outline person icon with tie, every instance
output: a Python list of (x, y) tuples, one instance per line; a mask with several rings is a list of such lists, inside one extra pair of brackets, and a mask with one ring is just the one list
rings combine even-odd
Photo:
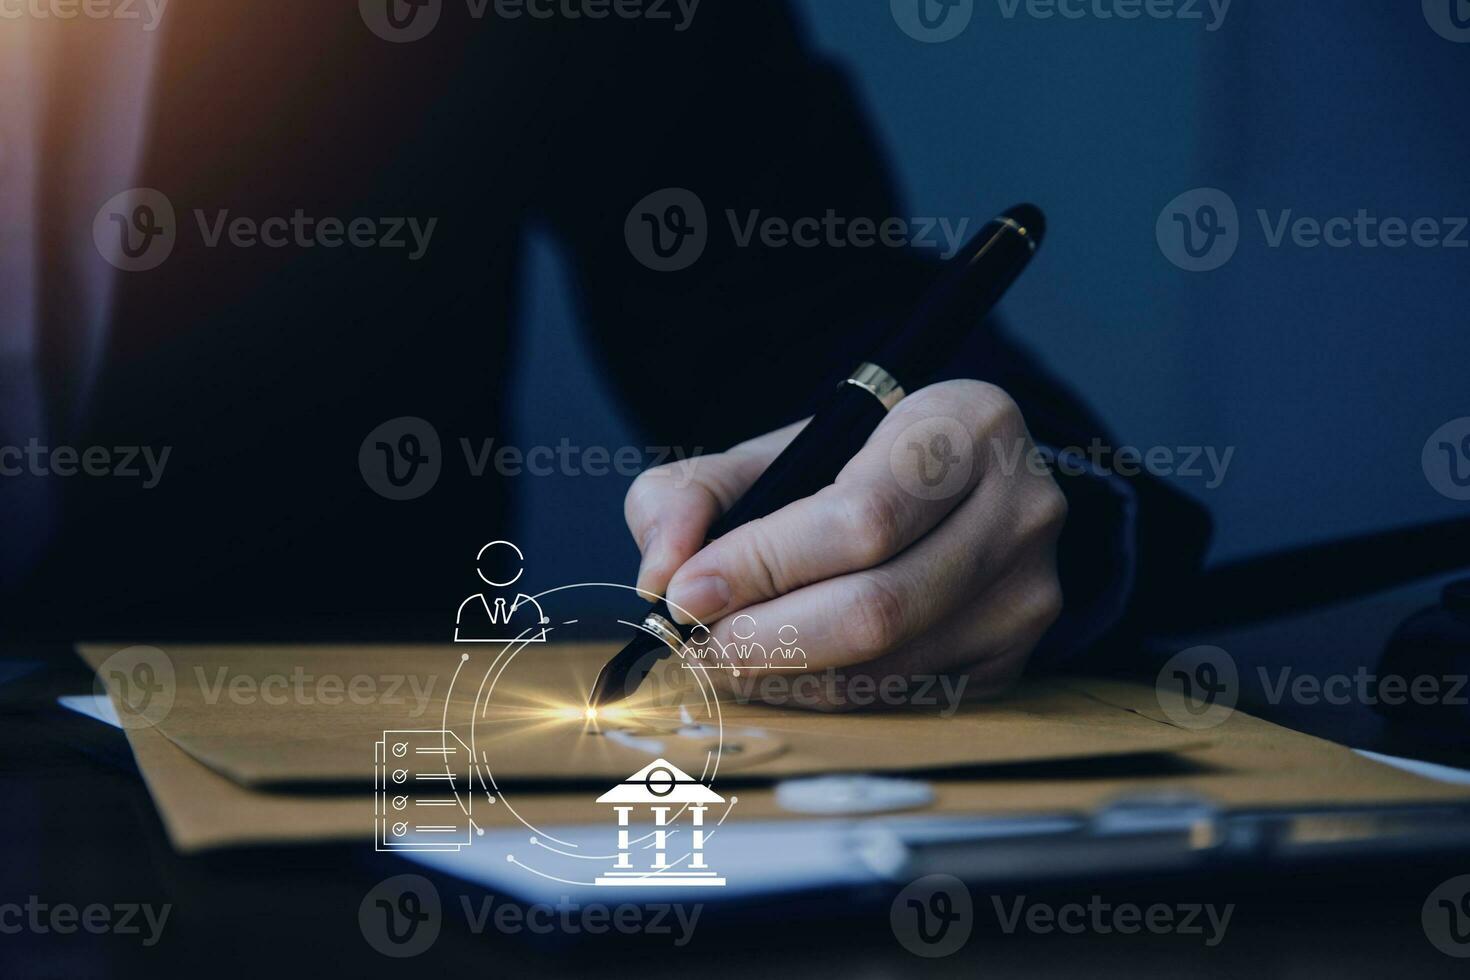
[(731, 626), (733, 641), (725, 650), (734, 652), (735, 662), (731, 665), (737, 669), (763, 669), (769, 666), (767, 652), (764, 645), (754, 640), (757, 630), (756, 620), (746, 613), (736, 617)]
[(787, 624), (782, 626), (777, 635), (777, 644), (769, 651), (769, 667), (774, 668), (807, 670), (806, 652), (797, 645), (798, 631), (794, 625)]
[[(454, 642), (504, 643), (519, 642), (545, 642), (548, 619), (535, 599), (525, 594), (516, 594), (513, 599), (479, 593), (466, 598), (457, 611)], [(482, 581), (496, 589), (510, 588), (523, 574), (524, 556), (517, 546), (507, 541), (494, 541), (484, 546), (477, 556), (476, 572)], [(514, 575), (503, 578), (513, 568)]]

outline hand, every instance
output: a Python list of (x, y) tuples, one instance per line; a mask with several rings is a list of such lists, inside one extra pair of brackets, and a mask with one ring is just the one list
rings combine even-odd
[[(659, 594), (708, 627), (721, 644), (732, 641), (732, 620), (743, 612), (756, 619), (758, 640), (769, 651), (782, 625), (795, 625), (810, 671), (836, 669), (849, 684), (853, 678), (953, 674), (965, 677), (967, 697), (994, 695), (1012, 684), (1062, 606), (1054, 551), (1066, 514), (1065, 498), (1045, 469), (1027, 465), (1034, 448), (1016, 403), (999, 388), (976, 381), (950, 381), (917, 391), (897, 405), (832, 485), (706, 545), (706, 530), (739, 498), (805, 423), (768, 433), (723, 453), (649, 470), (636, 479), (624, 503), (628, 524), (643, 554), (638, 588)], [(817, 708), (840, 708), (851, 701), (828, 686)]]

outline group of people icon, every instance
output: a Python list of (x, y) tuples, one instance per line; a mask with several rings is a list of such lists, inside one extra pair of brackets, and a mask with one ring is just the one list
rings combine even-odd
[(776, 641), (769, 649), (755, 638), (757, 634), (757, 621), (748, 614), (740, 614), (731, 624), (731, 642), (722, 644), (706, 626), (696, 626), (680, 655), (685, 659), (685, 666), (738, 670), (781, 669), (807, 669), (806, 652), (798, 645), (798, 629), (791, 624), (784, 625), (777, 631)]

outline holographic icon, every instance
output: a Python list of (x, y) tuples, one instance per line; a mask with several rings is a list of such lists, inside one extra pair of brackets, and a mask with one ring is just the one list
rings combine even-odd
[[(705, 820), (710, 804), (723, 804), (725, 799), (665, 759), (658, 758), (603, 794), (596, 802), (612, 805), (618, 820), (617, 858), (613, 868), (595, 879), (596, 886), (646, 886), (661, 887), (696, 886), (717, 887), (727, 882), (707, 866), (703, 853), (708, 833)], [(644, 808), (651, 812), (654, 825), (651, 863), (640, 868), (634, 862), (633, 813)], [(669, 845), (675, 821), (686, 812), (690, 818), (690, 842), (688, 854), (670, 862)]]
[[(521, 592), (510, 599), (479, 593), (465, 599), (457, 610), (454, 642), (493, 643), (546, 642), (546, 628), (550, 622), (535, 599)], [(484, 546), (477, 555), (477, 574), (484, 583), (498, 589), (511, 587), (522, 577), (524, 556), (516, 545), (508, 541), (494, 541)], [(490, 561), (506, 561), (513, 552), (515, 572), (508, 580), (500, 581), (486, 574), (485, 566)]]

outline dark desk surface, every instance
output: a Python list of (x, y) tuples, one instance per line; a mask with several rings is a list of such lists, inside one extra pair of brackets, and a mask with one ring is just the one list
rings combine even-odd
[[(472, 969), (489, 976), (560, 975), (735, 976), (879, 977), (923, 972), (959, 976), (1298, 976), (1465, 975), (1466, 962), (1442, 954), (1425, 938), (1420, 910), (1435, 885), (1470, 871), (1470, 858), (1323, 870), (1286, 877), (1151, 881), (1025, 893), (1028, 902), (1180, 902), (1235, 903), (1224, 941), (1209, 949), (1200, 935), (1008, 933), (1001, 927), (990, 896), (976, 891), (974, 933), (961, 951), (942, 960), (919, 959), (898, 945), (887, 921), (893, 890), (854, 896), (817, 896), (759, 908), (706, 910), (689, 945), (675, 949), (669, 936), (598, 937), (475, 935), (460, 908), (461, 895), (478, 907), (484, 893), (454, 880), (438, 882), (445, 910), (441, 934), (430, 950), (410, 961), (389, 959), (371, 950), (358, 927), (358, 906), (373, 884), (411, 868), (359, 846), (236, 852), (183, 859), (172, 851), (119, 732), (54, 708), (56, 695), (90, 691), (90, 676), (67, 652), (29, 649), (0, 652), (0, 660), (47, 657), (47, 667), (0, 686), (0, 904), (28, 902), (173, 905), (160, 942), (142, 949), (139, 936), (0, 932), (0, 973), (10, 976), (210, 975), (244, 973), (267, 976), (330, 971), (336, 975), (403, 975), (407, 971)], [(1213, 639), (1247, 667), (1349, 670), (1376, 661), (1378, 645), (1401, 617), (1434, 594), (1425, 587), (1298, 622)], [(1247, 681), (1243, 706), (1265, 717), (1360, 747), (1411, 750), (1364, 708), (1272, 705), (1253, 697)], [(1009, 908), (1017, 893), (998, 896)], [(16, 921), (0, 914), (0, 930)]]

